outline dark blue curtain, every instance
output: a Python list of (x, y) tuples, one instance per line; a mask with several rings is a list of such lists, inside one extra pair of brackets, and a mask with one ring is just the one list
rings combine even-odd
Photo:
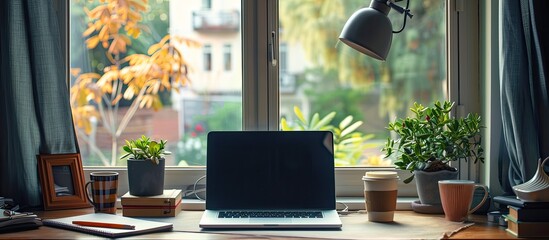
[(509, 193), (513, 192), (511, 187), (529, 180), (535, 173), (538, 160), (549, 156), (549, 85), (548, 81), (549, 33), (549, 1), (537, 0), (502, 0), (502, 28), (501, 63), (500, 67), (501, 73), (500, 79), (503, 132), (503, 143), (500, 161), (500, 182), (504, 190)]
[(78, 148), (75, 138), (69, 101), (69, 95), (63, 57), (61, 52), (59, 23), (51, 0), (1, 0), (0, 8), (0, 115), (0, 196), (12, 198), (23, 207), (35, 207), (43, 205), (37, 166), (37, 154), (44, 153), (52, 154), (59, 153), (76, 153)]

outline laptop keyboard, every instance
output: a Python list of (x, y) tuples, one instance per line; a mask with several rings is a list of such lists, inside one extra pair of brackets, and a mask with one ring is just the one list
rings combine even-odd
[(323, 218), (323, 214), (319, 211), (220, 211), (218, 217), (219, 218)]

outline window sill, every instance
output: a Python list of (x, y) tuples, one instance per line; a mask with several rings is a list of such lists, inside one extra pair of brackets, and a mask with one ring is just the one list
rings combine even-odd
[[(356, 210), (364, 210), (365, 208), (364, 201), (364, 197), (337, 197), (337, 202), (341, 202), (347, 205), (351, 211)], [(205, 210), (205, 201), (196, 199), (183, 199), (182, 203), (182, 210)], [(397, 210), (411, 210), (411, 202), (417, 199), (416, 198), (410, 197), (397, 197)], [(117, 208), (121, 209), (120, 197), (116, 204)], [(339, 205), (338, 208), (339, 210)]]

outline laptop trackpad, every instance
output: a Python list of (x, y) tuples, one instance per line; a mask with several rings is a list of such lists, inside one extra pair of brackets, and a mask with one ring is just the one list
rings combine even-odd
[(254, 223), (271, 224), (285, 224), (292, 223), (292, 219), (290, 218), (250, 218), (249, 221), (249, 223)]

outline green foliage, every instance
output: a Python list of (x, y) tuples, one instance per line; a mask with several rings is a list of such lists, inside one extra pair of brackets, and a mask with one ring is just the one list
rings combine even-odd
[(240, 130), (242, 127), (242, 106), (240, 102), (225, 102), (220, 105), (215, 105), (209, 110), (210, 114), (206, 115), (198, 115), (193, 117), (193, 121), (198, 124), (202, 123), (204, 127), (210, 131), (217, 130)]
[[(411, 171), (417, 170), (432, 171), (436, 163), (441, 163), (447, 166), (450, 161), (455, 161), (472, 159), (475, 163), (484, 161), (480, 131), (481, 127), (481, 118), (476, 114), (469, 114), (464, 118), (454, 118), (450, 117), (450, 113), (454, 104), (447, 101), (443, 103), (436, 101), (432, 107), (425, 107), (417, 103), (410, 109), (416, 116), (397, 120), (389, 124), (387, 129), (398, 134), (400, 139), (388, 139), (385, 146), (382, 151), (386, 152), (386, 157), (395, 154), (397, 159), (395, 162), (396, 168)], [(412, 180), (411, 178), (404, 181), (408, 182)]]
[(185, 128), (185, 134), (178, 143), (177, 146), (176, 159), (179, 161), (178, 166), (204, 166), (206, 161), (206, 154), (207, 134), (209, 131), (220, 130), (240, 130), (242, 127), (242, 107), (240, 102), (226, 102), (220, 103), (210, 102), (208, 105), (210, 114), (206, 115), (194, 115), (191, 125)]
[(178, 165), (181, 166), (204, 166), (206, 161), (206, 155), (207, 133), (201, 124), (196, 124), (192, 132), (188, 131), (181, 139), (177, 145), (177, 158), (179, 162)]
[(306, 69), (303, 75), (298, 78), (305, 93), (312, 103), (310, 111), (322, 114), (327, 114), (331, 111), (335, 111), (338, 113), (333, 120), (337, 122), (342, 121), (346, 116), (351, 115), (357, 119), (363, 119), (363, 112), (360, 104), (371, 90), (371, 87), (367, 86), (361, 87), (353, 86), (353, 87), (337, 80), (337, 72), (332, 70), (330, 71), (324, 71), (320, 68), (315, 68)]
[(165, 146), (168, 141), (160, 140), (160, 142), (155, 141), (151, 141), (150, 137), (143, 136), (134, 140), (126, 140), (126, 145), (123, 146), (123, 150), (127, 153), (120, 158), (121, 159), (131, 158), (138, 159), (150, 159), (153, 163), (158, 164), (160, 159), (169, 154), (170, 156), (171, 152), (165, 150)]
[(299, 121), (298, 121), (292, 125), (284, 118), (281, 119), (281, 129), (284, 131), (309, 130), (319, 130), (332, 131), (334, 136), (334, 148), (335, 166), (343, 166), (356, 165), (365, 149), (369, 147), (365, 140), (371, 139), (374, 136), (372, 134), (366, 135), (360, 132), (356, 131), (363, 123), (362, 121), (353, 122), (353, 116), (350, 115), (346, 117), (338, 124), (336, 126), (332, 125), (332, 121), (336, 115), (336, 112), (332, 112), (322, 117), (317, 112), (309, 119), (306, 118), (298, 107), (294, 105), (294, 112)]
[[(314, 67), (321, 68), (324, 72), (325, 77), (351, 87), (374, 85), (379, 96), (378, 106), (381, 118), (394, 119), (398, 116), (403, 116), (409, 106), (415, 101), (424, 103), (444, 99), (443, 92), (446, 73), (445, 37), (446, 33), (445, 8), (445, 1), (435, 0), (410, 1), (410, 9), (414, 15), (414, 19), (408, 19), (404, 31), (396, 35), (393, 39), (387, 61), (383, 62), (367, 57), (342, 43), (338, 43), (337, 37), (345, 23), (353, 13), (361, 8), (367, 7), (371, 1), (357, 0), (322, 0), (314, 1), (292, 0), (284, 0), (279, 3), (281, 34), (280, 41), (297, 43), (303, 46), (304, 54)], [(400, 29), (403, 16), (392, 10), (388, 15), (393, 25), (394, 30)], [(313, 88), (322, 88), (328, 86), (327, 82), (322, 79)], [(347, 111), (344, 115), (348, 114), (360, 118), (355, 112)], [(345, 106), (351, 110), (350, 106), (357, 104), (353, 103)], [(404, 6), (406, 2), (399, 2), (398, 5)], [(361, 89), (366, 95), (368, 89)], [(314, 108), (311, 112), (321, 112)]]

